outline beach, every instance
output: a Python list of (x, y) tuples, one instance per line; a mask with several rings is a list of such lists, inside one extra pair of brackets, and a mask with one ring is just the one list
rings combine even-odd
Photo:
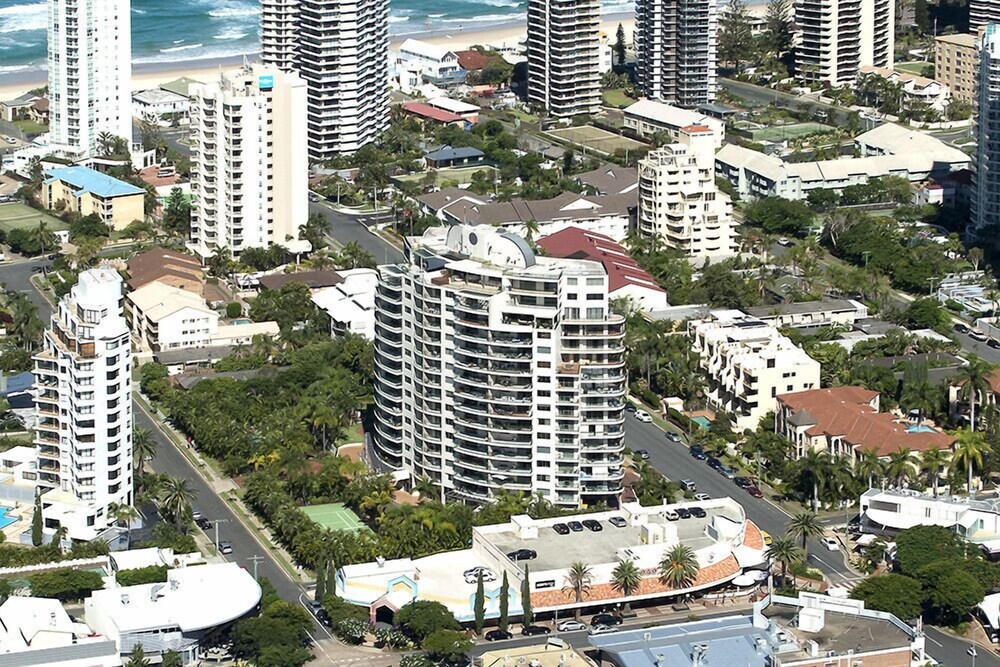
[[(238, 69), (245, 59), (252, 62), (258, 58), (258, 53), (249, 53), (242, 56), (231, 56), (226, 58), (172, 62), (140, 63), (133, 66), (131, 86), (133, 91), (154, 88), (183, 76), (206, 82), (220, 74)], [(392, 37), (390, 49), (395, 49), (407, 38), (418, 39), (453, 50), (467, 49), (475, 45), (489, 45), (496, 46), (515, 45), (524, 38), (526, 29), (524, 20), (502, 23), (488, 29), (460, 29), (436, 30)], [(0, 84), (0, 100), (11, 99), (30, 90), (46, 85), (46, 74), (43, 70), (4, 75)], [(603, 15), (601, 29), (613, 43), (618, 25), (622, 24), (630, 42), (634, 24), (634, 15), (630, 13)]]

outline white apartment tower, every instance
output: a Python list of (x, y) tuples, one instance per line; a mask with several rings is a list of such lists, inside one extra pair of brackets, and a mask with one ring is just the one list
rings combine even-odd
[(607, 273), (598, 262), (536, 257), (523, 238), (490, 226), (457, 225), (449, 228), (432, 228), (422, 237), (411, 239), (408, 264), (381, 266), (376, 298), (375, 350), (376, 370), (374, 447), (380, 459), (395, 468), (442, 483), (447, 494), (478, 502), (490, 501), (501, 489), (540, 493), (559, 506), (574, 507), (602, 500), (615, 503), (623, 489), (624, 407), (624, 319), (610, 312)]
[(671, 144), (651, 152), (638, 164), (639, 194), (637, 229), (641, 235), (659, 237), (667, 247), (675, 248), (699, 265), (708, 260), (717, 260), (736, 255), (739, 245), (737, 225), (732, 216), (732, 203), (729, 195), (720, 191), (715, 182), (715, 137), (712, 129), (702, 126), (688, 126), (681, 131), (686, 143)]
[(202, 258), (212, 257), (217, 247), (228, 248), (236, 259), (244, 249), (279, 244), (287, 247), (296, 245), (300, 228), (308, 219), (308, 153), (306, 131), (306, 84), (299, 76), (269, 66), (255, 65), (232, 75), (221, 75), (216, 83), (192, 85), (190, 119), (192, 146), (191, 192), (194, 198), (191, 223), (191, 248)]
[(132, 504), (132, 446), (131, 353), (129, 331), (123, 316), (121, 276), (113, 268), (105, 267), (81, 272), (78, 284), (60, 301), (44, 337), (43, 350), (35, 355), (36, 411), (38, 422), (35, 435), (38, 457), (38, 488), (43, 494), (43, 516), (48, 530), (66, 526), (70, 539), (91, 540), (114, 522), (108, 515), (109, 504)]
[(980, 29), (992, 23), (1000, 23), (1000, 0), (970, 0), (969, 5), (969, 32), (975, 33)]
[(796, 50), (797, 76), (805, 82), (827, 82), (832, 86), (853, 85), (861, 67), (868, 66), (892, 68), (894, 46), (895, 0), (795, 0), (795, 23), (801, 35)]
[(132, 142), (131, 86), (131, 21), (129, 0), (48, 0), (48, 79), (50, 99), (50, 143), (53, 149), (79, 158), (96, 154), (99, 135), (106, 132)]
[(596, 112), (601, 104), (600, 81), (601, 73), (600, 0), (528, 0), (527, 11), (528, 101), (546, 109), (552, 116), (565, 117)]
[(296, 72), (306, 81), (308, 88), (308, 118), (309, 158), (318, 162), (346, 153), (352, 153), (374, 140), (388, 126), (389, 110), (388, 0), (263, 0), (261, 31), (263, 62), (283, 70)]
[(997, 231), (1000, 226), (1000, 29), (997, 24), (989, 24), (984, 29), (980, 44), (979, 73), (976, 92), (978, 113), (976, 119), (977, 155), (971, 206), (971, 233), (983, 242), (991, 242), (996, 245)]
[(637, 0), (635, 38), (637, 85), (643, 97), (686, 108), (692, 108), (714, 101), (717, 88), (717, 47), (718, 21), (716, 0)]

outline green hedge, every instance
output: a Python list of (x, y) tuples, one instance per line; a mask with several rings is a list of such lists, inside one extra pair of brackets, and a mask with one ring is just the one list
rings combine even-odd
[(130, 586), (154, 583), (162, 583), (167, 581), (167, 571), (168, 569), (166, 565), (158, 566), (147, 566), (149, 567), (120, 570), (116, 573), (116, 581), (121, 586)]
[(689, 418), (673, 408), (668, 408), (667, 411), (668, 418), (684, 430), (689, 432), (693, 432), (701, 428)]

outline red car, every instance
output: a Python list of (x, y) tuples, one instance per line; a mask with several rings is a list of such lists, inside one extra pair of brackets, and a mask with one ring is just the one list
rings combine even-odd
[(751, 486), (746, 488), (746, 492), (753, 497), (758, 498), (764, 497), (762, 491), (756, 486)]

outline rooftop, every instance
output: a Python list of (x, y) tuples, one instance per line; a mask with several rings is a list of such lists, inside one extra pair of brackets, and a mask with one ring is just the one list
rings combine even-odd
[(184, 76), (161, 85), (160, 88), (164, 90), (178, 94), (186, 98), (190, 97), (189, 92), (189, 87), (194, 84), (202, 84), (203, 82)]
[(53, 169), (46, 172), (46, 183), (61, 181), (75, 187), (77, 196), (88, 192), (98, 197), (105, 198), (145, 194), (145, 190), (102, 173), (86, 167), (73, 166)]
[(126, 298), (135, 305), (142, 312), (145, 317), (154, 322), (158, 322), (164, 318), (185, 309), (192, 309), (205, 313), (214, 313), (199, 294), (158, 281), (152, 281), (129, 293)]
[(575, 180), (584, 185), (592, 188), (600, 194), (622, 194), (628, 191), (636, 189), (638, 185), (637, 169), (608, 164), (591, 171), (576, 175)]
[(443, 47), (423, 41), (410, 38), (408, 38), (399, 47), (400, 52), (419, 56), (420, 57), (439, 61), (443, 60), (449, 55), (455, 55), (451, 51)]
[(433, 107), (425, 103), (415, 102), (407, 102), (402, 105), (404, 111), (435, 121), (445, 123), (464, 121), (464, 118), (454, 113)]
[(855, 142), (859, 145), (872, 147), (893, 155), (928, 153), (936, 155), (945, 154), (958, 150), (949, 146), (939, 139), (929, 134), (893, 123), (885, 123), (855, 137)]
[(533, 220), (540, 223), (555, 221), (589, 220), (597, 218), (613, 216), (628, 216), (630, 209), (635, 206), (635, 194), (613, 195), (583, 195), (570, 192), (564, 192), (556, 197), (545, 200), (532, 200), (516, 199), (506, 202), (480, 204), (470, 198), (458, 200), (442, 208), (450, 218), (469, 224), (487, 224), (492, 225), (519, 224)]
[(539, 239), (538, 244), (549, 256), (578, 259), (589, 259), (600, 262), (604, 267), (609, 277), (609, 291), (613, 292), (629, 285), (634, 285), (659, 292), (665, 292), (651, 275), (640, 267), (624, 248), (609, 237), (602, 234), (586, 231), (578, 227), (568, 227), (552, 235)]
[(845, 299), (824, 299), (819, 301), (801, 302), (752, 307), (746, 308), (746, 313), (754, 317), (764, 319), (774, 316), (797, 314), (818, 313), (831, 311), (838, 312), (848, 312), (858, 310), (861, 305), (854, 301)]
[(486, 55), (474, 50), (461, 50), (455, 52), (458, 59), (459, 64), (462, 69), (469, 71), (476, 71), (482, 69), (499, 56), (491, 55)]
[(679, 128), (692, 125), (702, 125), (717, 131), (724, 127), (722, 121), (718, 119), (699, 112), (681, 108), (652, 100), (642, 99), (625, 108), (624, 112), (626, 117), (631, 115), (645, 118), (654, 122)]
[(459, 159), (483, 158), (485, 154), (481, 150), (471, 147), (460, 147), (454, 148), (450, 146), (444, 146), (436, 150), (426, 154), (424, 158), (435, 161), (445, 161)]
[(176, 103), (186, 102), (188, 98), (185, 96), (167, 89), (160, 88), (158, 89), (150, 89), (139, 91), (133, 94), (132, 99), (139, 102), (147, 104)]
[(32, 649), (40, 649), (72, 645), (92, 635), (91, 629), (85, 624), (72, 621), (59, 600), (48, 598), (9, 596), (0, 607), (0, 654), (14, 653)]
[(466, 200), (474, 204), (483, 205), (491, 201), (485, 196), (475, 194), (463, 189), (453, 186), (444, 188), (435, 192), (428, 193), (417, 197), (418, 201), (425, 206), (436, 213), (436, 212), (454, 202), (460, 200)]
[(317, 270), (313, 271), (303, 271), (291, 273), (277, 273), (260, 277), (259, 282), (262, 289), (277, 290), (290, 283), (301, 282), (311, 289), (328, 287), (339, 284), (343, 279), (339, 272), (331, 270)]
[(443, 96), (427, 99), (427, 105), (457, 114), (462, 114), (477, 113), (481, 110), (478, 106)]
[[(811, 657), (803, 646), (807, 640), (818, 643), (820, 657), (832, 653), (838, 655), (861, 654), (905, 647), (910, 648), (911, 636), (890, 619), (877, 617), (872, 611), (863, 615), (855, 613), (846, 604), (841, 612), (830, 609), (824, 610), (822, 627), (816, 632), (806, 632), (801, 628), (800, 617), (804, 607), (794, 604), (784, 604), (774, 602), (764, 610), (764, 615), (771, 621), (791, 632), (801, 642), (797, 652), (781, 652), (780, 656), (784, 662)], [(837, 602), (832, 599), (827, 599), (831, 605)]]
[(976, 35), (965, 33), (960, 34), (946, 35), (942, 35), (935, 38), (935, 41), (947, 43), (970, 48), (976, 48), (977, 39)]

